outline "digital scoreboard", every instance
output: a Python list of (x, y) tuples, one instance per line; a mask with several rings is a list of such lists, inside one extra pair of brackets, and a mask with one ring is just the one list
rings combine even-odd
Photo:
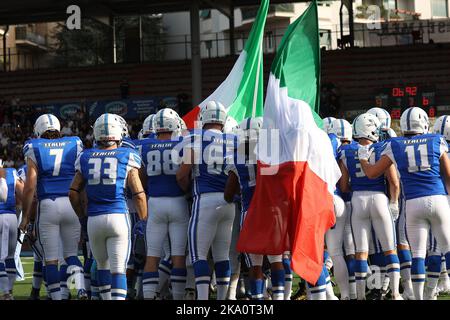
[(436, 117), (435, 92), (435, 87), (423, 87), (412, 85), (410, 86), (401, 86), (387, 87), (377, 90), (377, 93), (375, 97), (375, 106), (388, 110), (390, 112), (393, 119), (399, 119), (403, 111), (410, 107), (421, 107), (428, 113), (429, 117)]

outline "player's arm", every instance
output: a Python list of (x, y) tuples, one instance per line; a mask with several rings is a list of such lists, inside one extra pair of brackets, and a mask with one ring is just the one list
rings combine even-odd
[(24, 184), (22, 199), (22, 221), (19, 227), (22, 231), (25, 231), (29, 222), (33, 205), (34, 198), (36, 187), (37, 182), (38, 170), (34, 162), (29, 158), (27, 158), (27, 167), (28, 167), (25, 185)]
[(450, 160), (446, 152), (442, 154), (442, 155), (440, 158), (440, 171), (444, 181), (445, 182), (446, 190), (450, 190)]
[(346, 193), (350, 192), (351, 191), (349, 178), (349, 174), (347, 169), (345, 165), (342, 160), (339, 160), (338, 164), (341, 171), (341, 177), (338, 182), (340, 191)]
[(5, 177), (5, 170), (1, 169), (0, 170), (0, 202), (6, 202), (7, 199), (8, 189), (7, 183)]
[(79, 218), (86, 216), (85, 208), (86, 208), (85, 194), (84, 190), (85, 186), (85, 182), (84, 179), (79, 171), (77, 171), (74, 177), (71, 185), (69, 191), (69, 199), (71, 203), (72, 207)]
[(133, 168), (128, 172), (127, 183), (132, 193), (135, 206), (138, 215), (141, 220), (145, 220), (147, 217), (147, 206), (146, 195), (141, 181), (139, 177), (139, 172), (137, 168)]
[(400, 193), (400, 183), (398, 175), (394, 165), (391, 165), (387, 170), (385, 174), (385, 176), (388, 182), (389, 188), (389, 196), (390, 202), (394, 203), (398, 202), (399, 197)]
[(374, 164), (373, 165), (368, 162), (368, 159), (359, 159), (361, 164), (362, 169), (366, 175), (369, 179), (374, 179), (384, 174), (393, 163), (391, 159), (386, 155), (382, 155), (380, 159)]
[(24, 184), (21, 179), (16, 179), (15, 188), (15, 189), (16, 209), (19, 214), (22, 209), (22, 200), (23, 194)]
[(183, 191), (187, 193), (190, 189), (191, 183), (191, 174), (192, 166), (194, 162), (194, 153), (192, 149), (186, 149), (183, 155), (183, 161), (178, 170), (176, 174), (176, 179), (178, 184)]
[(239, 182), (238, 178), (234, 172), (233, 171), (229, 171), (229, 173), (225, 188), (224, 195), (224, 199), (229, 203), (233, 202), (234, 198), (234, 197), (237, 193), (239, 189)]

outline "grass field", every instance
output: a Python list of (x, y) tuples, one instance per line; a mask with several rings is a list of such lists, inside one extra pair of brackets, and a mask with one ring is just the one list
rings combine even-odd
[[(21, 259), (23, 266), (25, 274), (25, 281), (16, 281), (14, 288), (14, 296), (16, 300), (23, 300), (28, 299), (29, 294), (30, 294), (33, 269), (33, 257), (22, 257)], [(299, 278), (295, 276), (293, 283), (293, 291), (295, 292), (297, 289)], [(446, 295), (444, 296), (439, 296), (437, 300), (450, 300), (450, 295)], [(45, 288), (41, 288), (41, 300), (46, 298), (45, 292)], [(76, 297), (76, 291), (72, 291), (72, 297)], [(337, 288), (335, 288), (336, 292), (337, 294)]]

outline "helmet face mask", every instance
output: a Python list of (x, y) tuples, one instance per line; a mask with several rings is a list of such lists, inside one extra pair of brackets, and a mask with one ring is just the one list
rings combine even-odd
[(379, 139), (379, 135), (381, 124), (377, 117), (373, 115), (368, 113), (364, 113), (355, 118), (353, 125), (353, 137), (357, 139), (366, 139), (373, 142), (377, 142)]
[(34, 133), (39, 139), (45, 132), (50, 131), (60, 131), (60, 123), (59, 121), (54, 115), (50, 114), (46, 114), (39, 116), (34, 125)]
[(429, 121), (427, 113), (423, 109), (416, 107), (410, 107), (402, 113), (400, 120), (400, 125), (403, 135), (415, 135), (424, 134), (428, 133), (429, 129)]

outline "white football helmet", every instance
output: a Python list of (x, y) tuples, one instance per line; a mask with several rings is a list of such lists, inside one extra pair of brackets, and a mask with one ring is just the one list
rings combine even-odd
[(377, 117), (381, 124), (381, 130), (386, 130), (390, 128), (391, 126), (391, 117), (389, 113), (389, 112), (384, 109), (377, 107), (375, 107), (370, 109), (366, 112), (374, 115)]
[(353, 122), (353, 137), (357, 139), (362, 138), (368, 139), (373, 142), (377, 142), (379, 138), (379, 133), (381, 124), (377, 117), (372, 114), (364, 113), (355, 118)]
[(401, 130), (403, 134), (414, 134), (412, 135), (420, 134), (424, 134), (428, 133), (429, 129), (429, 119), (427, 113), (422, 109), (418, 107), (410, 107), (402, 113), (400, 120), (400, 124)]
[(155, 133), (153, 120), (155, 116), (155, 114), (151, 114), (144, 120), (143, 125), (143, 129), (142, 127), (143, 132), (143, 136), (146, 136), (150, 134)]
[(179, 131), (181, 127), (178, 114), (172, 109), (168, 108), (164, 108), (157, 112), (154, 118), (153, 117), (154, 127), (156, 133)]
[(227, 117), (225, 124), (223, 128), (223, 132), (226, 133), (231, 133), (236, 134), (239, 126), (237, 122), (234, 118), (230, 117)]
[(119, 118), (120, 117), (115, 114), (106, 113), (97, 118), (94, 124), (94, 138), (96, 142), (105, 141), (103, 142), (114, 141), (118, 141), (118, 142), (122, 141), (123, 135), (123, 127), (122, 123)]
[(37, 137), (41, 137), (42, 134), (47, 131), (60, 131), (60, 123), (57, 117), (51, 114), (45, 114), (38, 117), (34, 125), (34, 133)]
[(202, 127), (207, 124), (218, 124), (225, 125), (225, 124), (227, 117), (227, 113), (225, 108), (220, 102), (214, 101), (210, 101), (200, 110), (199, 117), (199, 121), (201, 121)]
[(323, 129), (327, 134), (330, 133), (330, 129), (331, 123), (335, 120), (337, 119), (333, 117), (327, 117), (323, 119)]
[(246, 140), (257, 140), (259, 136), (259, 133), (262, 127), (263, 123), (263, 117), (253, 117), (251, 118), (247, 118), (241, 121), (240, 126), (239, 124), (239, 129), (243, 131)]
[(123, 137), (128, 137), (126, 138), (130, 137), (128, 127), (128, 125), (126, 121), (122, 116), (118, 115), (117, 116), (122, 126), (122, 131)]
[(450, 116), (446, 115), (442, 116), (440, 116), (435, 122), (433, 129), (433, 133), (443, 135), (447, 141), (450, 141)]
[(343, 119), (335, 119), (331, 124), (329, 128), (330, 133), (331, 133), (335, 134), (338, 138), (339, 139), (343, 141), (347, 141), (351, 142), (352, 140), (353, 133), (352, 132), (352, 126), (347, 120)]

